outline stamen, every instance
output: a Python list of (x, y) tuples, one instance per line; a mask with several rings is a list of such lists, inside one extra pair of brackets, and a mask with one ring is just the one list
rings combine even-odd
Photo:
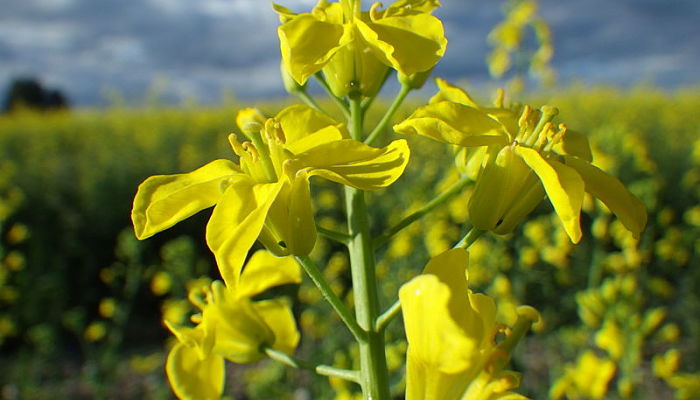
[(242, 145), (243, 149), (249, 154), (252, 159), (253, 162), (257, 162), (260, 159), (258, 151), (252, 143), (248, 142), (244, 142)]
[(380, 2), (376, 2), (372, 4), (372, 5), (369, 12), (370, 17), (373, 22), (381, 18), (381, 17), (380, 13), (378, 9), (384, 5)]
[(495, 107), (499, 108), (503, 108), (505, 96), (505, 91), (501, 88), (500, 87), (497, 91), (496, 100), (495, 98), (494, 103)]
[(228, 139), (234, 153), (240, 157), (244, 157), (245, 151), (241, 144), (237, 139), (235, 134), (229, 134)]

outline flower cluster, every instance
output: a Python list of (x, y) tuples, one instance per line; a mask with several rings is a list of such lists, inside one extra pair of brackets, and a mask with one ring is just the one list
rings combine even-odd
[[(407, 93), (422, 86), (447, 47), (442, 24), (431, 12), (440, 5), (438, 0), (397, 0), (386, 8), (379, 2), (362, 12), (360, 0), (321, 1), (309, 12), (296, 13), (280, 5), (273, 5), (282, 22), (278, 29), (285, 87), (308, 104), (286, 107), (272, 118), (253, 108), (240, 109), (235, 119), (241, 134), (228, 136), (235, 158), (215, 160), (189, 173), (152, 176), (139, 185), (131, 216), (138, 239), (145, 239), (204, 209), (214, 207), (206, 228), (206, 242), (214, 255), (223, 280), (190, 291), (189, 299), (201, 312), (192, 317), (193, 327), (165, 321), (178, 341), (168, 355), (166, 370), (175, 394), (181, 399), (216, 399), (224, 394), (224, 362), (251, 363), (268, 356), (291, 367), (309, 369), (332, 378), (358, 383), (365, 399), (389, 400), (389, 363), (397, 370), (396, 356), (387, 363), (386, 326), (402, 311), (407, 342), (406, 393), (407, 400), (514, 400), (526, 398), (512, 391), (520, 385), (520, 374), (506, 369), (514, 347), (541, 316), (529, 306), (514, 307), (512, 326), (498, 323), (495, 299), (470, 291), (467, 278), (468, 248), (486, 231), (509, 233), (547, 196), (572, 243), (581, 241), (580, 215), (586, 192), (600, 199), (635, 237), (640, 235), (647, 221), (644, 206), (616, 179), (592, 164), (592, 151), (585, 136), (553, 121), (558, 112), (554, 107), (505, 106), (502, 92), (494, 106), (480, 106), (464, 91), (438, 78), (439, 93), (393, 129), (399, 134), (419, 134), (457, 147), (460, 180), (456, 185), (378, 237), (374, 237), (364, 192), (387, 188), (404, 173), (411, 153), (406, 139), (391, 140), (384, 148), (370, 146), (385, 130)], [(377, 278), (375, 250), (393, 236), (464, 188), (469, 179), (475, 181), (468, 207), (472, 229), (453, 248), (430, 259), (422, 274), (400, 287), (396, 303), (380, 315), (378, 289)], [(289, 299), (272, 296), (271, 287), (301, 283), (300, 265), (358, 342), (358, 371), (308, 363), (293, 356), (300, 338)], [(348, 249), (355, 316), (329, 282), (310, 256), (320, 233)], [(314, 175), (344, 186), (347, 225), (336, 231), (316, 227), (310, 180)], [(383, 118), (367, 136), (364, 131), (366, 111), (393, 71), (403, 88)], [(347, 124), (336, 121), (305, 92), (310, 77), (316, 78), (347, 117)], [(600, 333), (600, 346), (615, 353), (615, 331), (609, 329)], [(556, 393), (570, 393), (579, 382), (569, 379)], [(596, 380), (606, 384), (612, 372), (606, 370)], [(248, 256), (257, 240), (265, 249)], [(584, 370), (597, 361), (586, 357)]]

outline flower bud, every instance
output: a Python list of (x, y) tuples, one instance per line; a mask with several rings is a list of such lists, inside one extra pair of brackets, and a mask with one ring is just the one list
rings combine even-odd
[(370, 48), (365, 48), (357, 49), (353, 46), (345, 46), (337, 51), (332, 59), (323, 69), (324, 74), (333, 94), (338, 97), (344, 97), (352, 93), (358, 93), (366, 97), (371, 97), (377, 93), (382, 86), (388, 67), (381, 63), (371, 52)]

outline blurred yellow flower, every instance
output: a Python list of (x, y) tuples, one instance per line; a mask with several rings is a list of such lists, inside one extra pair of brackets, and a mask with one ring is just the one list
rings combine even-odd
[(85, 330), (83, 334), (84, 338), (89, 342), (95, 342), (101, 340), (106, 335), (107, 331), (106, 327), (104, 323), (100, 321), (96, 321), (89, 324)]
[(557, 380), (550, 390), (550, 399), (556, 400), (561, 399), (565, 396), (569, 398), (579, 398), (602, 399), (608, 391), (608, 386), (616, 371), (616, 364), (611, 360), (599, 358), (591, 351), (587, 351), (579, 357), (575, 366), (567, 365), (565, 374)]
[(388, 186), (401, 176), (408, 161), (409, 149), (405, 140), (397, 140), (382, 148), (374, 148), (348, 138), (342, 125), (306, 106), (296, 105), (284, 109), (274, 118), (267, 119), (256, 109), (243, 109), (238, 114), (236, 123), (251, 142), (239, 143), (233, 134), (228, 137), (234, 152), (239, 156), (239, 165), (224, 159), (216, 160), (190, 173), (152, 176), (140, 185), (134, 201), (132, 217), (136, 235), (139, 239), (145, 239), (208, 207), (215, 206), (207, 227), (206, 237), (208, 245), (215, 255), (222, 276), (227, 285), (234, 285), (239, 276), (248, 251), (257, 239), (277, 255), (307, 255), (316, 243), (316, 232), (308, 178), (315, 175), (363, 190), (374, 190)]
[(116, 300), (113, 298), (103, 298), (100, 302), (98, 307), (98, 311), (100, 315), (104, 318), (108, 318), (108, 319), (113, 317), (115, 313), (117, 305), (116, 304)]
[(165, 271), (157, 271), (154, 275), (151, 281), (150, 286), (151, 292), (156, 296), (160, 296), (165, 294), (169, 292), (171, 288), (172, 284), (172, 279), (169, 273)]
[(445, 143), (466, 147), (488, 146), (481, 171), (469, 202), (470, 218), (475, 227), (482, 230), (492, 230), (497, 233), (508, 233), (547, 196), (572, 242), (577, 243), (581, 240), (580, 215), (585, 191), (600, 199), (637, 238), (646, 224), (647, 216), (645, 206), (616, 179), (591, 164), (592, 154), (587, 138), (561, 124), (557, 127), (551, 122), (558, 112), (554, 107), (543, 106), (539, 111), (528, 106), (505, 108), (500, 96), (495, 108), (479, 107), (465, 91), (438, 79), (439, 91), (426, 106), (420, 107), (407, 119), (394, 127), (396, 132), (407, 134), (420, 134)]
[(13, 245), (18, 244), (23, 242), (29, 238), (30, 234), (28, 227), (24, 224), (18, 223), (14, 223), (11, 227), (6, 233), (6, 237), (8, 244)]

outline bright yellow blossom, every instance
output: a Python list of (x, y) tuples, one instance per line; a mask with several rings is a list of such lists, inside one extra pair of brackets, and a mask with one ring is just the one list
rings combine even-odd
[(248, 251), (257, 238), (271, 251), (278, 255), (307, 255), (312, 249), (317, 239), (308, 179), (315, 175), (363, 190), (374, 190), (388, 186), (401, 175), (408, 161), (409, 150), (405, 140), (397, 140), (382, 148), (374, 148), (349, 138), (342, 125), (306, 106), (296, 105), (284, 109), (274, 118), (267, 119), (256, 109), (244, 109), (237, 114), (238, 126), (251, 141), (241, 143), (231, 134), (229, 139), (234, 151), (239, 157), (239, 165), (224, 159), (216, 160), (190, 173), (152, 176), (140, 185), (134, 201), (132, 217), (136, 235), (139, 239), (145, 239), (208, 207), (215, 206), (207, 227), (206, 239), (217, 260), (222, 277), (228, 286), (235, 284)]
[(556, 128), (551, 121), (559, 111), (547, 105), (538, 110), (527, 107), (504, 108), (502, 95), (494, 108), (479, 107), (465, 91), (438, 79), (439, 93), (431, 99), (430, 104), (419, 108), (406, 120), (394, 127), (397, 132), (407, 134), (417, 133), (445, 143), (466, 147), (488, 146), (477, 182), (469, 203), (471, 221), (477, 228), (507, 234), (547, 196), (572, 242), (576, 243), (581, 240), (580, 215), (585, 191), (601, 200), (637, 238), (646, 225), (647, 215), (644, 205), (616, 179), (591, 164), (592, 156), (587, 138), (561, 124)]
[(223, 392), (224, 376), (224, 360), (240, 363), (252, 363), (264, 358), (262, 348), (266, 346), (288, 354), (293, 352), (299, 340), (299, 336), (289, 302), (284, 299), (253, 301), (253, 297), (272, 287), (287, 284), (298, 284), (301, 280), (301, 273), (295, 261), (289, 257), (280, 258), (261, 250), (252, 256), (236, 285), (227, 287), (220, 281), (215, 281), (208, 287), (190, 292), (190, 301), (200, 309), (201, 313), (193, 317), (196, 327), (184, 327), (165, 322), (178, 339), (178, 343), (170, 350), (166, 365), (166, 371), (173, 390), (180, 399), (218, 399)]
[(339, 3), (332, 3), (326, 0), (320, 0), (311, 12), (296, 14), (282, 6), (273, 5), (283, 23), (278, 29), (282, 58), (287, 70), (296, 82), (303, 85), (311, 75), (322, 70), (334, 94), (341, 97), (356, 89), (365, 96), (372, 96), (380, 87), (388, 68), (396, 69), (402, 76), (407, 77), (431, 70), (444, 54), (447, 42), (441, 21), (429, 13), (440, 5), (438, 0), (402, 0), (394, 2), (384, 10), (379, 10), (381, 3), (374, 3), (369, 12), (359, 12), (360, 0), (356, 1), (354, 10), (350, 1), (343, 0)]
[[(431, 259), (423, 274), (403, 286), (399, 292), (408, 343), (406, 400), (451, 400), (524, 399), (524, 397), (508, 391), (518, 386), (520, 380), (514, 373), (502, 370), (515, 343), (510, 336), (500, 343), (496, 344), (496, 334), (511, 332), (508, 328), (496, 323), (496, 306), (493, 299), (483, 294), (474, 294), (469, 290), (465, 268), (468, 262), (468, 252), (462, 249), (452, 249)], [(533, 308), (521, 310), (517, 328), (512, 329), (522, 335), (530, 324), (538, 318)]]
[(608, 390), (608, 386), (616, 371), (616, 366), (614, 362), (608, 359), (603, 358), (599, 358), (591, 351), (587, 351), (579, 357), (575, 366), (571, 365), (567, 365), (565, 374), (557, 380), (550, 390), (550, 399), (556, 400), (561, 399), (565, 396), (569, 398), (581, 398), (600, 399), (604, 397)]

